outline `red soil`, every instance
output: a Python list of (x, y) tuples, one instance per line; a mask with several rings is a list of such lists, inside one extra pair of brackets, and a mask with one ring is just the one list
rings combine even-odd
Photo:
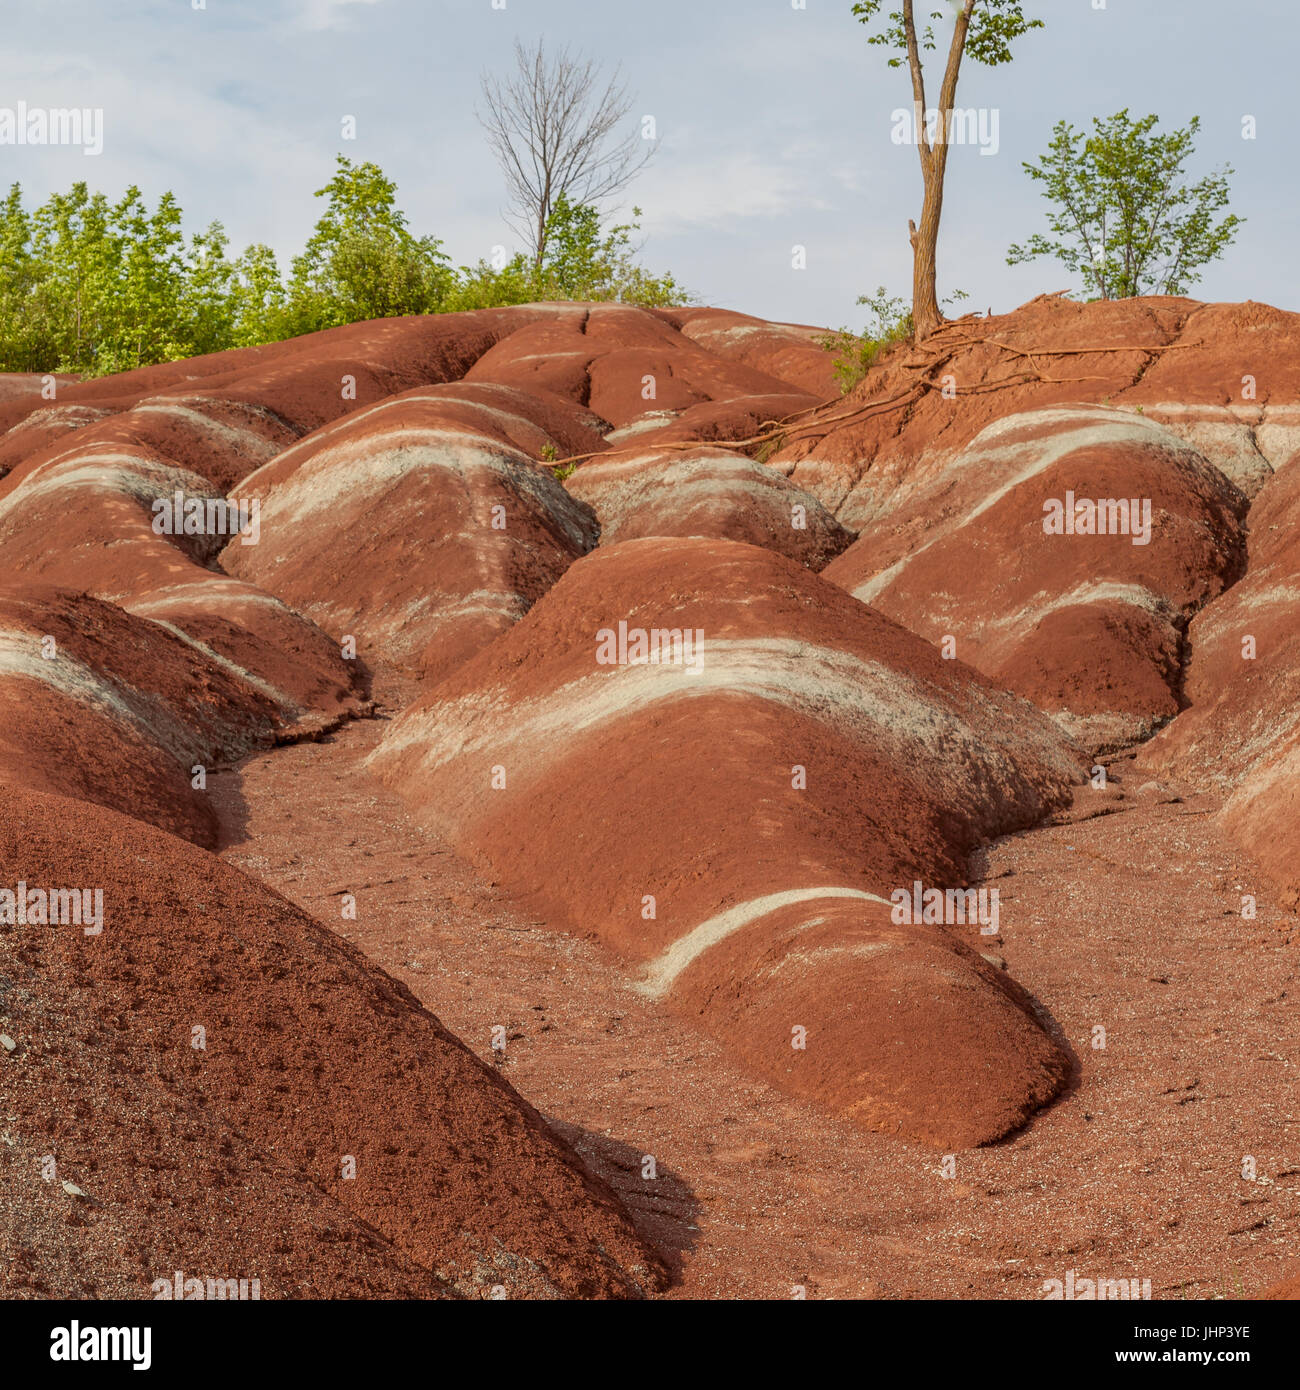
[(775, 324), (736, 312), (704, 308), (664, 311), (663, 316), (681, 331), (684, 337), (717, 355), (764, 372), (823, 400), (838, 394), (838, 384), (833, 368), (833, 359), (821, 344), (827, 335), (825, 330), (803, 325)]
[[(792, 382), (697, 346), (657, 315), (626, 306), (559, 306), (548, 320), (518, 330), (481, 357), (465, 377), (471, 382), (490, 381), (530, 391), (543, 390), (586, 406), (614, 426), (624, 426), (651, 411), (686, 409), (704, 402), (726, 401), (737, 397), (790, 394)], [(812, 406), (816, 398), (810, 394), (805, 403)]]
[[(1151, 300), (1085, 306), (1041, 298), (1012, 315), (954, 323), (921, 349), (899, 348), (840, 401), (815, 331), (712, 310), (547, 304), (364, 325), (84, 383), (0, 378), (0, 884), (100, 885), (111, 905), (103, 935), (0, 921), (0, 1249), (4, 1293), (137, 1294), (171, 1272), (262, 1278), (269, 1296), (578, 1295), (672, 1294), (1038, 1297), (1053, 1277), (1150, 1277), (1157, 1296), (1253, 1294), (1295, 1274), (1294, 908), (1300, 729), (1295, 720), (1300, 318), (1261, 306)], [(1044, 533), (1043, 500), (1065, 494), (1152, 500), (1152, 541)], [(895, 920), (890, 895), (914, 884), (1001, 889), (1001, 927)], [(177, 488), (215, 508), (225, 492), (261, 505), (257, 543), (210, 531), (160, 535), (152, 514)], [(702, 669), (598, 662), (598, 632), (702, 630)], [(1097, 749), (1113, 749), (1107, 786), (1081, 784)], [(199, 847), (217, 844), (267, 885), (222, 867)], [(480, 1066), (422, 1004), (494, 1064)]]
[[(541, 911), (609, 943), (644, 970), (645, 987), (666, 995), (713, 1033), (730, 1035), (757, 1070), (872, 1126), (899, 1129), (943, 1145), (985, 1142), (1013, 1129), (1063, 1085), (1068, 1070), (1020, 993), (967, 946), (928, 926), (891, 927), (888, 896), (899, 887), (956, 883), (980, 839), (1031, 823), (1063, 803), (1078, 772), (1074, 752), (1044, 718), (788, 560), (738, 542), (644, 540), (612, 546), (578, 562), (518, 626), (410, 706), (389, 732), (373, 763), (439, 831), (492, 867)], [(599, 632), (626, 627), (699, 633), (699, 665), (600, 665)], [(584, 807), (582, 834), (574, 835), (572, 807)], [(808, 1030), (807, 1047), (791, 1046), (797, 1028)]]
[[(1068, 1093), (1003, 1143), (956, 1153), (950, 1180), (937, 1153), (900, 1137), (865, 1130), (755, 1078), (731, 1039), (702, 1037), (686, 1018), (628, 987), (625, 961), (597, 943), (564, 933), (454, 855), (362, 762), (386, 723), (352, 723), (326, 743), (275, 750), (220, 778), (215, 797), (233, 836), (225, 856), (331, 922), (342, 889), (357, 893), (358, 919), (335, 925), (512, 1080), (609, 1181), (677, 1272), (668, 1298), (790, 1298), (801, 1285), (809, 1298), (1043, 1298), (1042, 1282), (1076, 1270), (1080, 1277), (1150, 1277), (1154, 1299), (1242, 1297), (1294, 1272), (1300, 1229), (1300, 1180), (1293, 1126), (1300, 1099), (1295, 920), (1272, 903), (1260, 876), (1209, 815), (1216, 801), (1180, 787), (1134, 792), (1147, 778), (1115, 761), (1108, 797), (1089, 790), (1060, 823), (1000, 840), (973, 870), (1003, 892), (1002, 934), (994, 948), (1050, 1014), (1079, 1067)], [(1259, 893), (1259, 920), (1240, 920), (1241, 891)], [(496, 1024), (509, 1034), (504, 1055), (491, 1046)], [(1242, 1177), (1242, 1157), (1255, 1157), (1256, 1180)], [(1097, 1024), (1107, 1029), (1105, 1049), (1094, 1047)]]
[[(158, 623), (277, 705), (280, 725), (308, 727), (357, 709), (356, 694), (363, 682), (354, 661), (345, 660), (338, 643), (306, 619), (251, 585), (241, 584), (214, 567), (215, 556), (226, 546), (229, 535), (206, 530), (192, 534), (159, 532), (157, 503), (173, 504), (176, 494), (202, 503), (221, 502), (221, 495), (206, 480), (173, 464), (169, 458), (125, 438), (115, 443), (79, 443), (82, 432), (97, 435), (102, 427), (92, 424), (45, 456), (27, 460), (0, 484), (0, 550), (13, 565), (10, 573), (26, 581), (75, 588), (117, 603)], [(246, 548), (243, 536), (231, 543), (236, 552)]]
[(212, 770), (272, 741), (282, 722), (275, 704), (266, 695), (162, 627), (86, 595), (59, 589), (0, 589), (0, 776), (7, 791), (25, 786), (115, 808), (209, 848), (216, 842), (216, 820), (207, 794), (194, 786), (194, 768)]
[(801, 425), (781, 455), (797, 483), (818, 495), (851, 527), (880, 511), (916, 467), (943, 464), (995, 421), (1029, 410), (1087, 402), (1134, 409), (1179, 434), (1249, 494), (1300, 451), (1300, 316), (1259, 304), (1203, 304), (1187, 299), (1151, 298), (1081, 304), (1044, 296), (1007, 315), (959, 320), (929, 342), (921, 353), (897, 347), (849, 398)]
[[(90, 937), (75, 926), (5, 926), (3, 1029), (15, 1046), (2, 1055), (5, 1102), (0, 1234), (5, 1295), (150, 1297), (150, 1283), (179, 1269), (196, 1276), (260, 1278), (264, 1297), (433, 1296), (447, 1291), (487, 1297), (495, 1284), (515, 1296), (623, 1297), (657, 1287), (661, 1268), (606, 1187), (590, 1176), (507, 1084), (466, 1050), (401, 986), (323, 926), (247, 876), (184, 843), (117, 814), (68, 800), (18, 792), (0, 805), (0, 883), (96, 885), (104, 894), (103, 933)], [(44, 1181), (41, 1156), (53, 1155), (58, 1170)]]
[(812, 496), (791, 485), (783, 476), (735, 451), (703, 446), (688, 450), (663, 450), (651, 446), (638, 453), (588, 461), (566, 480), (567, 491), (594, 509), (604, 547), (619, 541), (649, 537), (708, 537), (737, 540), (770, 548), (819, 572), (854, 539)]
[[(1243, 570), (1245, 497), (1201, 456), (1164, 428), (1122, 411), (1084, 406), (1013, 415), (990, 426), (945, 467), (916, 468), (889, 507), (826, 572), (826, 577), (934, 642), (954, 639), (956, 654), (1049, 713), (1090, 748), (1113, 748), (1147, 736), (1180, 709), (1183, 637), (1190, 616), (1219, 594)], [(1099, 514), (1100, 527), (1122, 526), (1121, 534), (1072, 534), (1046, 530), (1053, 503), (1064, 512), (1071, 497), (1075, 506), (1116, 499), (1125, 510)]]
[[(86, 405), (52, 405), (33, 410), (0, 436), (0, 482), (17, 466), (35, 456), (56, 452), (50, 448), (66, 435), (85, 430), (109, 416), (113, 412), (109, 408)], [(3, 416), (0, 414), (0, 429), (3, 429)]]
[(1289, 907), (1300, 906), (1300, 621), (1300, 470), (1291, 465), (1269, 480), (1255, 499), (1249, 516), (1249, 564), (1243, 579), (1194, 618), (1189, 633), (1191, 653), (1185, 690), (1192, 707), (1142, 753), (1145, 766), (1198, 776), (1229, 794), (1222, 818), (1229, 832), (1264, 865), (1279, 884)]
[(532, 418), (529, 398), (505, 390), (464, 386), (407, 392), (309, 436), (241, 483), (239, 493), (260, 500), (262, 537), (256, 546), (233, 540), (222, 557), (228, 570), (274, 594), (334, 633), (354, 635), (358, 653), (443, 671), (469, 657), (515, 621), (597, 538), (594, 517), (520, 447), (600, 442), (577, 409), (545, 400)]

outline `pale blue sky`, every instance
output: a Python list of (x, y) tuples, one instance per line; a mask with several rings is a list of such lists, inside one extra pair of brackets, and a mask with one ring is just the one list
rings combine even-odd
[[(891, 142), (891, 113), (910, 100), (905, 73), (889, 69), (850, 14), (851, 0), (727, 0), (506, 0), (502, 10), (490, 0), (210, 0), (197, 12), (193, 0), (4, 0), (5, 34), (0, 53), (0, 107), (81, 105), (105, 109), (105, 150), (97, 159), (71, 149), (0, 146), (0, 185), (20, 181), (35, 200), (82, 177), (112, 195), (133, 180), (152, 197), (169, 187), (179, 195), (191, 230), (220, 216), (237, 246), (264, 239), (288, 261), (320, 211), (310, 193), (329, 178), (335, 151), (378, 162), (397, 182), (414, 230), (439, 236), (459, 264), (513, 241), (502, 220), (503, 185), (473, 115), (480, 70), (508, 67), (513, 39), (541, 35), (623, 67), (640, 114), (655, 115), (663, 147), (627, 196), (643, 208), (644, 261), (675, 273), (706, 301), (770, 317), (830, 324), (861, 323), (854, 299), (882, 283), (903, 294), (911, 283), (906, 221), (919, 210), (920, 180), (914, 149)], [(1197, 171), (1228, 161), (1236, 167), (1233, 209), (1249, 220), (1232, 252), (1208, 271), (1196, 294), (1207, 299), (1257, 299), (1299, 309), (1295, 64), (1300, 53), (1300, 5), (1288, 0), (1085, 0), (1027, 0), (1049, 27), (1020, 40), (1014, 64), (994, 71), (967, 64), (957, 105), (998, 109), (1000, 149), (993, 157), (967, 147), (952, 150), (940, 259), (941, 290), (969, 290), (968, 308), (1004, 309), (1072, 282), (1055, 263), (1007, 267), (1006, 246), (1042, 226), (1042, 203), (1020, 166), (1043, 150), (1056, 120), (1155, 110), (1169, 126), (1198, 113), (1204, 122)], [(791, 246), (807, 246), (808, 269), (791, 269)], [(357, 117), (358, 139), (340, 141), (343, 116)], [(1256, 117), (1258, 139), (1242, 140), (1242, 119)]]

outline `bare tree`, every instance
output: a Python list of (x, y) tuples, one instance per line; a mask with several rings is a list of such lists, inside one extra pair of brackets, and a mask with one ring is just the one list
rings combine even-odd
[(549, 59), (541, 39), (534, 48), (515, 43), (516, 70), (504, 80), (485, 73), (480, 81), (487, 111), (476, 112), (506, 178), (513, 214), (508, 224), (529, 242), (535, 265), (540, 266), (546, 251), (548, 222), (557, 200), (565, 194), (571, 203), (590, 204), (621, 191), (652, 156), (655, 148), (634, 131), (620, 138), (616, 130), (631, 110), (632, 102), (617, 70), (601, 90), (602, 74), (596, 62), (565, 50)]

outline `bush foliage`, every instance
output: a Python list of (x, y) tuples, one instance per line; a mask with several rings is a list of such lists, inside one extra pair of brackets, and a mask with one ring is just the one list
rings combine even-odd
[(305, 247), (283, 275), (271, 247), (254, 244), (234, 258), (221, 222), (186, 238), (176, 197), (166, 192), (152, 210), (135, 186), (114, 202), (80, 182), (30, 212), (16, 183), (0, 206), (0, 371), (105, 374), (216, 351), (277, 341), (334, 326), (381, 317), (445, 312), (549, 300), (619, 301), (649, 306), (687, 303), (692, 299), (671, 275), (653, 276), (635, 262), (634, 222), (602, 229), (597, 209), (560, 200), (553, 211), (547, 255), (539, 268), (521, 254), (505, 262), (455, 268), (437, 238), (414, 235), (397, 203), (397, 186), (373, 163), (355, 164), (339, 155), (334, 177), (315, 194), (327, 204)]

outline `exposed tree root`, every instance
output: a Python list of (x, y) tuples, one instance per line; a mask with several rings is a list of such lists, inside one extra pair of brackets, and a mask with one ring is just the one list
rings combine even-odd
[[(743, 439), (728, 441), (678, 441), (582, 454), (554, 461), (554, 466), (642, 453), (648, 448), (685, 452), (702, 446), (740, 450), (770, 442), (784, 434), (786, 444), (812, 435), (823, 437), (834, 427), (868, 418), (919, 400), (926, 391), (946, 390), (951, 397), (982, 394), (1009, 386), (1038, 382), (1046, 384), (1071, 384), (1110, 379), (1103, 376), (1054, 377), (1044, 372), (1036, 359), (1132, 352), (1154, 354), (1200, 346), (1185, 343), (1100, 345), (1068, 348), (1021, 348), (990, 336), (945, 337), (953, 331), (983, 320), (981, 315), (973, 314), (945, 323), (921, 344), (913, 344), (913, 352), (932, 353), (929, 361), (908, 361), (895, 364), (903, 371), (928, 373), (895, 395), (811, 420), (802, 426), (794, 423), (838, 404), (833, 398), (778, 420), (763, 422), (759, 433)], [(986, 344), (1027, 360), (1030, 370), (965, 387), (931, 378), (944, 361), (960, 349)], [(1039, 298), (1057, 298), (1069, 291), (1062, 291)]]

